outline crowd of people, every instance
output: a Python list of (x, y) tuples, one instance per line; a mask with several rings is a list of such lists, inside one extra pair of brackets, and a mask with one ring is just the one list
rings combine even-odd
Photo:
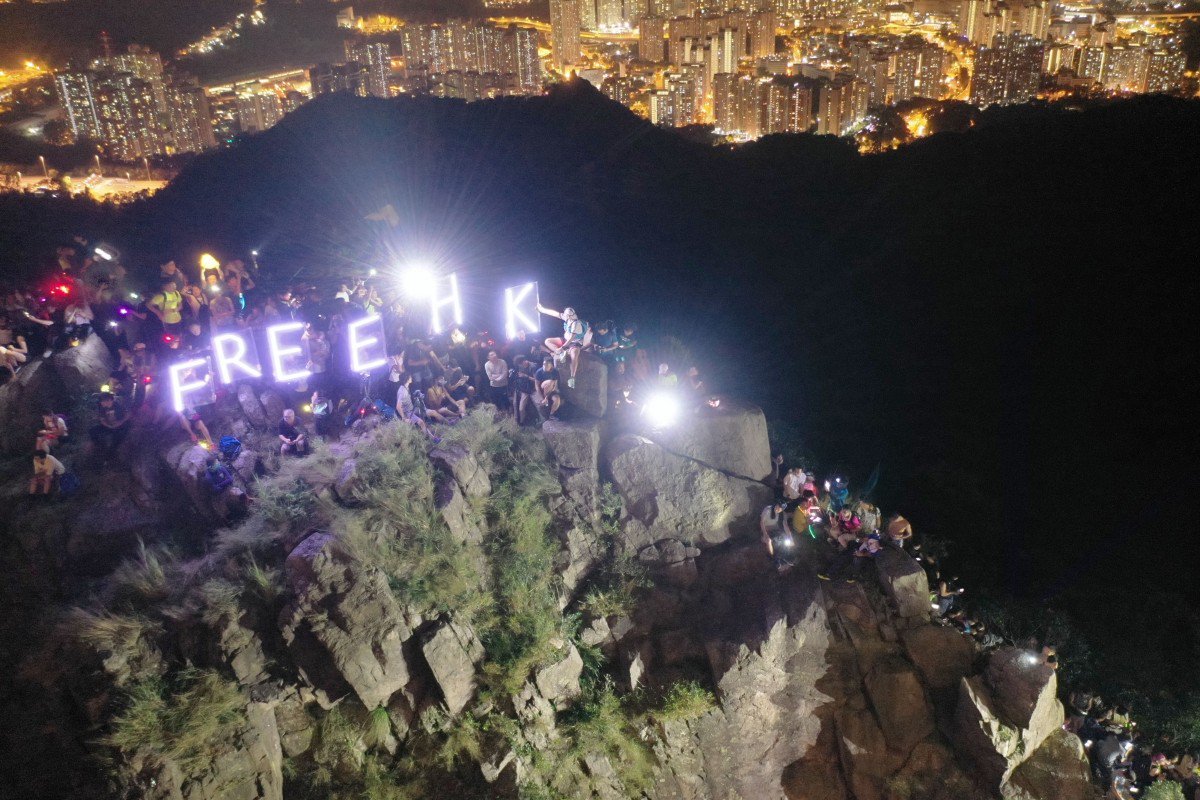
[[(922, 545), (913, 540), (913, 525), (900, 514), (885, 519), (876, 506), (862, 498), (852, 497), (846, 479), (837, 475), (820, 484), (814, 473), (801, 467), (784, 468), (783, 456), (775, 456), (772, 480), (776, 499), (760, 513), (760, 541), (779, 572), (787, 572), (802, 562), (823, 581), (854, 583), (873, 574), (876, 559), (889, 548), (908, 551), (925, 569), (930, 589), (930, 611), (935, 621), (970, 637), (981, 655), (1007, 644), (1023, 647), (1032, 662), (1059, 669), (1058, 649), (1053, 642), (1031, 639), (1013, 643), (989, 628), (985, 621), (965, 608), (962, 599), (966, 591), (955, 576), (943, 572), (943, 556), (922, 550)], [(1104, 788), (1106, 800), (1137, 800), (1155, 783), (1177, 782), (1188, 800), (1200, 800), (1200, 754), (1157, 752), (1139, 743), (1139, 732), (1127, 706), (1106, 703), (1096, 695), (1073, 691), (1068, 698), (1066, 729), (1078, 735), (1088, 755), (1094, 780)]]
[[(339, 427), (371, 413), (398, 418), (437, 438), (437, 425), (453, 425), (479, 403), (490, 402), (525, 426), (563, 415), (565, 394), (576, 388), (582, 361), (599, 358), (608, 364), (608, 402), (615, 415), (632, 414), (651, 390), (662, 389), (693, 399), (697, 407), (720, 403), (709, 395), (696, 366), (688, 365), (681, 375), (671, 363), (653, 364), (635, 323), (586, 322), (572, 307), (557, 310), (538, 305), (538, 312), (561, 321), (562, 329), (547, 337), (520, 331), (510, 341), (461, 326), (430, 336), (427, 313), (371, 273), (328, 285), (260, 286), (257, 268), (235, 259), (223, 264), (206, 254), (192, 270), (171, 261), (161, 265), (148, 283), (134, 284), (113, 247), (78, 238), (56, 251), (56, 265), (38, 285), (8, 288), (0, 315), (0, 384), (12, 379), (28, 363), (80, 344), (94, 333), (112, 353), (117, 366), (93, 400), (97, 421), (87, 432), (102, 463), (115, 457), (137, 414), (167, 428), (175, 428), (218, 458), (224, 452), (210, 430), (215, 421), (209, 405), (195, 405), (176, 412), (159, 386), (165, 365), (207, 354), (212, 332), (258, 328), (281, 322), (302, 322), (306, 378), (282, 389), (291, 408), (278, 422), (281, 454), (304, 454), (311, 436), (335, 436)], [(29, 491), (42, 495), (77, 478), (49, 451), (67, 438), (67, 415), (46, 409), (42, 429), (30, 432), (37, 452)], [(382, 319), (388, 363), (368, 376), (351, 371), (345, 345), (346, 327), (370, 314)]]

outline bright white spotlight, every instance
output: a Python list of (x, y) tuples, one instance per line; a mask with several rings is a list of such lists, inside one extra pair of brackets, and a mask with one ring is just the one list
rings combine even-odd
[(678, 420), (680, 412), (680, 406), (678, 401), (672, 394), (659, 393), (650, 396), (643, 404), (642, 411), (647, 421), (655, 428), (664, 428), (672, 426)]
[(418, 299), (434, 297), (436, 285), (436, 279), (432, 271), (425, 267), (415, 266), (406, 269), (401, 275), (402, 287), (404, 294), (411, 298)]

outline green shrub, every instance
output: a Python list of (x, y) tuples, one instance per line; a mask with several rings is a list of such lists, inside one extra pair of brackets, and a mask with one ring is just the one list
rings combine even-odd
[(319, 526), (322, 520), (328, 519), (328, 513), (322, 513), (321, 504), (316, 490), (313, 485), (298, 477), (281, 475), (257, 482), (255, 506), (269, 529), (277, 535), (301, 533)]
[(493, 405), (484, 404), (474, 409), (456, 424), (443, 430), (440, 447), (460, 446), (472, 454), (489, 475), (495, 471), (497, 463), (502, 457), (510, 452), (517, 437), (517, 427), (510, 417), (497, 417), (497, 410)]
[(164, 631), (159, 623), (137, 614), (117, 614), (104, 610), (99, 611), (77, 608), (69, 612), (60, 629), (65, 636), (80, 642), (101, 653), (107, 653), (128, 665), (133, 681), (146, 676), (142, 673), (158, 663), (155, 641)]
[(1160, 780), (1149, 787), (1143, 796), (1143, 800), (1186, 800), (1180, 783), (1172, 781), (1166, 781)]
[(169, 680), (155, 678), (137, 682), (128, 693), (128, 705), (112, 720), (111, 733), (101, 741), (128, 755), (142, 751), (155, 763), (164, 764), (170, 762), (177, 764), (185, 776), (195, 773), (215, 758), (244, 721), (245, 700), (236, 684), (214, 671), (188, 668), (177, 673)]
[(641, 737), (641, 719), (629, 711), (608, 684), (560, 716), (560, 728), (569, 742), (564, 752), (553, 760), (548, 786), (569, 795), (589, 781), (582, 759), (587, 756), (605, 756), (617, 773), (628, 796), (636, 796), (648, 788), (652, 780), (654, 763), (652, 753)]
[(685, 681), (672, 684), (663, 697), (661, 708), (653, 712), (653, 716), (660, 721), (691, 721), (703, 716), (716, 707), (716, 699), (712, 692), (695, 681)]
[(260, 566), (252, 552), (248, 557), (243, 567), (242, 574), (248, 588), (262, 600), (269, 605), (274, 603), (283, 591), (283, 580), (281, 572), (277, 568)]
[[(496, 607), (504, 611), (481, 632), (488, 660), (483, 669), (491, 689), (504, 697), (517, 693), (533, 668), (551, 656), (556, 651), (551, 641), (564, 635), (563, 619), (559, 608), (554, 561), (559, 545), (551, 530), (552, 516), (548, 508), (548, 498), (561, 493), (561, 486), (551, 470), (543, 450), (521, 445), (509, 448), (499, 462), (488, 507), (491, 559)], [(523, 438), (520, 432), (512, 430), (512, 436)]]
[(363, 740), (368, 748), (377, 748), (383, 746), (389, 738), (391, 733), (391, 721), (387, 709), (383, 706), (378, 706), (369, 713), (363, 736)]
[(107, 582), (114, 604), (134, 608), (151, 606), (167, 599), (174, 589), (179, 572), (177, 563), (170, 551), (163, 547), (148, 548), (139, 538), (138, 554), (136, 558), (124, 561), (113, 571)]
[(339, 707), (335, 707), (326, 714), (317, 727), (313, 745), (310, 754), (313, 762), (312, 781), (318, 785), (327, 786), (333, 782), (335, 776), (340, 770), (347, 769), (357, 771), (363, 766), (363, 732), (360, 726), (354, 724)]

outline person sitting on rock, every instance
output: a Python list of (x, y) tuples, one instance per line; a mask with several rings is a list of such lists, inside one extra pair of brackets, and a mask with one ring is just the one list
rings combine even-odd
[(591, 347), (605, 362), (611, 362), (618, 345), (618, 338), (613, 328), (612, 320), (604, 320), (595, 324)]
[(965, 588), (960, 587), (955, 588), (956, 577), (949, 580), (939, 580), (937, 587), (935, 603), (938, 617), (946, 617), (954, 607), (958, 597), (965, 593)]
[(457, 419), (465, 416), (465, 403), (460, 407), (449, 394), (446, 388), (447, 381), (444, 376), (439, 376), (425, 394), (425, 402), (428, 410), (436, 412), (441, 416), (450, 420)]
[(567, 381), (567, 387), (574, 389), (581, 349), (591, 343), (591, 337), (587, 323), (580, 319), (574, 308), (568, 307), (561, 312), (544, 307), (538, 302), (537, 309), (540, 313), (559, 318), (563, 321), (563, 336), (547, 338), (543, 344), (552, 356), (569, 358), (570, 362), (570, 374)]
[(514, 356), (513, 367), (510, 371), (510, 384), (515, 420), (519, 426), (526, 421), (535, 413), (533, 408), (536, 385), (530, 362), (524, 355), (520, 354)]
[(836, 556), (828, 571), (817, 576), (824, 580), (843, 579), (848, 571), (851, 576), (844, 579), (849, 583), (854, 583), (861, 579), (863, 570), (871, 565), (881, 550), (882, 546), (878, 535), (862, 536), (856, 544), (848, 547)]
[(278, 427), (278, 434), (281, 445), (281, 455), (292, 453), (302, 456), (307, 455), (309, 448), (307, 437), (301, 425), (297, 423), (295, 411), (289, 408), (284, 410), (282, 419)]
[(888, 543), (903, 549), (905, 543), (912, 538), (913, 532), (911, 524), (902, 515), (896, 515), (889, 519), (885, 530)]
[(837, 512), (849, 501), (849, 482), (843, 477), (837, 476), (826, 482), (825, 486), (828, 500), (831, 511)]
[(797, 556), (795, 536), (788, 522), (785, 503), (777, 502), (765, 507), (760, 514), (760, 525), (761, 541), (780, 572), (794, 565)]
[(412, 376), (406, 372), (401, 372), (398, 377), (398, 382), (396, 410), (399, 419), (418, 428), (428, 435), (433, 436), (424, 418), (417, 411), (412, 395)]
[(187, 434), (192, 443), (209, 448), (213, 448), (213, 438), (199, 412), (194, 407), (188, 406), (181, 412), (177, 412), (176, 416), (182, 428)]
[(66, 469), (63, 463), (47, 452), (40, 450), (35, 450), (33, 454), (33, 475), (30, 481), (28, 494), (33, 495), (49, 495), (55, 478), (64, 474)]
[(220, 493), (234, 483), (232, 475), (226, 466), (213, 453), (209, 453), (206, 458), (205, 478), (214, 493)]
[(559, 371), (555, 368), (553, 359), (548, 357), (543, 360), (543, 365), (535, 374), (535, 382), (539, 395), (539, 404), (548, 414), (550, 420), (558, 420), (558, 411), (562, 403), (562, 399), (558, 389), (560, 376)]
[(846, 536), (853, 540), (857, 539), (862, 528), (861, 522), (848, 505), (843, 507), (831, 518), (831, 534), (839, 538)]
[(41, 451), (49, 453), (52, 447), (66, 439), (68, 434), (68, 429), (64, 418), (53, 411), (47, 409), (42, 412), (42, 424), (37, 434), (35, 449)]

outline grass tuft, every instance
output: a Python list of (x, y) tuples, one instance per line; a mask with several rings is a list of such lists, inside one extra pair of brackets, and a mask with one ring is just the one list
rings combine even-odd
[(685, 681), (672, 684), (664, 696), (660, 708), (652, 712), (652, 716), (659, 721), (690, 721), (700, 718), (716, 707), (716, 699), (712, 692), (695, 681)]
[(140, 752), (157, 764), (175, 763), (186, 776), (193, 775), (212, 762), (228, 743), (244, 719), (245, 700), (236, 684), (214, 671), (189, 668), (177, 673), (169, 680), (154, 678), (138, 682), (128, 691), (128, 705), (112, 720), (111, 733), (101, 741), (129, 756)]

